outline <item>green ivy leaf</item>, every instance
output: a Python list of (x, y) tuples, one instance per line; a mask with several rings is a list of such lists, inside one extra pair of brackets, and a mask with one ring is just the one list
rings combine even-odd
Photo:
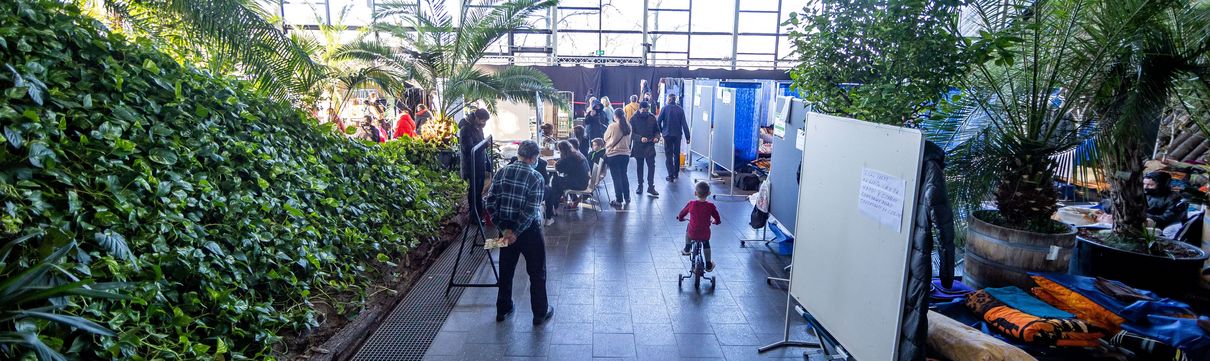
[(22, 133), (18, 130), (8, 126), (4, 126), (4, 136), (6, 140), (13, 148), (20, 149), (23, 143)]
[(34, 142), (30, 144), (29, 155), (29, 163), (35, 167), (44, 168), (45, 165), (44, 160), (54, 160), (55, 158), (53, 151), (48, 148), (44, 143), (39, 141), (40, 142)]
[(148, 158), (154, 162), (165, 165), (173, 165), (177, 163), (178, 157), (176, 153), (171, 150), (164, 148), (155, 148), (150, 151)]

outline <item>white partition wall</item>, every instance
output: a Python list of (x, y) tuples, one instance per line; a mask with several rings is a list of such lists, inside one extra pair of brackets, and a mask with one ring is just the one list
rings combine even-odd
[(883, 125), (813, 113), (808, 113), (795, 242), (789, 293), (800, 304), (857, 360), (896, 361), (905, 293), (908, 254), (913, 223), (924, 141), (918, 130)]
[(690, 145), (690, 150), (692, 153), (702, 157), (709, 157), (711, 148), (712, 118), (715, 86), (706, 86), (698, 85), (694, 87), (692, 103), (693, 103), (693, 112), (690, 114), (691, 130), (692, 137)]
[(713, 130), (710, 145), (710, 158), (714, 163), (731, 172), (735, 172), (735, 118), (736, 92), (734, 88), (715, 87), (713, 107)]

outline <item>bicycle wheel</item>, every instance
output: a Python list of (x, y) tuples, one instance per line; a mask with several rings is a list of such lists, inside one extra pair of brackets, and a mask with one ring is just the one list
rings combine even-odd
[(694, 279), (694, 287), (699, 289), (702, 276), (700, 274), (696, 274), (695, 272)]

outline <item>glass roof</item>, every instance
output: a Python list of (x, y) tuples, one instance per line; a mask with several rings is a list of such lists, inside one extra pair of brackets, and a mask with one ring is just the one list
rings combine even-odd
[[(639, 64), (717, 68), (762, 69), (786, 69), (796, 64), (790, 55), (791, 47), (780, 24), (791, 12), (801, 10), (802, 1), (780, 0), (562, 0), (557, 8), (531, 17), (527, 28), (502, 39), (487, 50), (491, 55), (484, 62), (544, 65), (555, 64)], [(293, 31), (314, 31), (321, 24), (348, 26), (350, 35), (359, 28), (370, 24), (378, 7), (391, 0), (263, 0), (263, 10), (278, 17)], [(450, 0), (442, 0), (454, 19), (461, 10), (488, 7), (498, 1)], [(643, 38), (644, 22), (647, 26), (650, 48), (645, 51)]]

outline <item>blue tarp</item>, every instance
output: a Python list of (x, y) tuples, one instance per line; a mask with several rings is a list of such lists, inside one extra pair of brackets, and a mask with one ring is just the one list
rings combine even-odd
[(1210, 357), (1210, 336), (1197, 325), (1197, 319), (1176, 317), (1180, 315), (1190, 315), (1195, 314), (1187, 304), (1166, 298), (1162, 298), (1150, 291), (1137, 290), (1154, 301), (1136, 301), (1127, 303), (1107, 295), (1097, 289), (1095, 285), (1096, 278), (1073, 275), (1046, 273), (1038, 274), (1076, 292), (1127, 320), (1122, 326), (1124, 330), (1157, 340), (1164, 343), (1184, 350), (1194, 356), (1207, 357), (1194, 359), (1203, 360)]

